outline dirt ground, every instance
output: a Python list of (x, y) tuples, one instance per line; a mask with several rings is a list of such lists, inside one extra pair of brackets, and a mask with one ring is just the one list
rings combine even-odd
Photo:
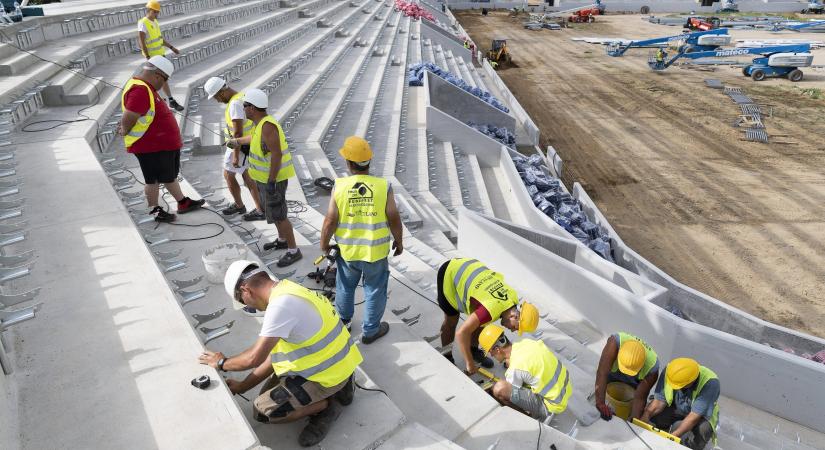
[[(769, 321), (825, 338), (825, 100), (813, 98), (802, 89), (825, 88), (825, 70), (805, 69), (805, 80), (794, 84), (785, 79), (772, 79), (758, 83), (742, 76), (740, 68), (720, 67), (707, 71), (675, 66), (658, 73), (647, 68), (648, 49), (632, 49), (619, 59), (606, 56), (603, 46), (571, 41), (573, 37), (618, 37), (637, 39), (679, 34), (680, 28), (650, 24), (637, 15), (598, 17), (598, 22), (559, 31), (522, 29), (523, 18), (508, 18), (504, 12), (483, 17), (476, 11), (457, 12), (457, 17), (480, 49), (486, 49), (493, 37), (505, 36), (517, 67), (499, 71), (502, 78), (540, 128), (543, 145), (552, 145), (565, 160), (565, 184), (579, 180), (623, 239), (640, 254), (683, 283)], [(742, 111), (722, 91), (705, 87), (705, 78), (721, 79), (726, 85), (738, 86), (773, 115), (764, 119), (771, 142), (766, 144), (743, 141), (744, 133), (731, 125)], [(732, 31), (734, 39), (759, 38), (803, 38), (825, 40), (825, 34), (752, 31)], [(825, 50), (816, 50), (814, 64), (825, 64)]]

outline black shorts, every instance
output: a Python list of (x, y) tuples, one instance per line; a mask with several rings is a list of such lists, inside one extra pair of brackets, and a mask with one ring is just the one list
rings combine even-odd
[(287, 219), (287, 206), (285, 196), (288, 184), (288, 179), (275, 183), (275, 191), (269, 192), (267, 188), (267, 183), (263, 183), (257, 182), (258, 192), (260, 202), (264, 209), (264, 213), (267, 221), (270, 224)]
[(447, 267), (448, 267), (449, 261), (444, 262), (438, 270), (437, 279), (437, 296), (438, 294), (437, 302), (442, 311), (448, 316), (459, 316), (459, 311), (451, 305), (444, 294), (443, 285)]
[(146, 184), (169, 183), (175, 182), (180, 170), (180, 150), (162, 151), (150, 153), (134, 153), (137, 158)]

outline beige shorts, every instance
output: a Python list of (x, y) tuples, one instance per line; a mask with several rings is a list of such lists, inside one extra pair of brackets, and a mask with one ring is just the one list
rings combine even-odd
[(348, 379), (332, 387), (325, 387), (318, 383), (299, 377), (278, 377), (274, 373), (261, 389), (260, 394), (253, 402), (253, 406), (256, 420), (261, 422), (274, 424), (283, 422), (285, 417), (289, 414), (332, 396), (343, 388), (346, 384)]

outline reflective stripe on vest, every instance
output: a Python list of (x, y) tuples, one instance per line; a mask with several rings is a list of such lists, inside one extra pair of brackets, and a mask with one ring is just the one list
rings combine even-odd
[[(697, 384), (691, 395), (691, 402), (695, 401), (696, 398), (706, 383), (713, 379), (718, 379), (717, 375), (711, 370), (701, 365), (700, 368)], [(713, 430), (714, 445), (716, 442), (716, 429), (718, 422), (719, 409), (718, 398), (714, 405), (712, 416), (709, 420), (709, 422)], [(674, 397), (674, 390), (665, 377), (663, 393), (665, 397), (666, 403), (669, 407), (673, 403)]]
[(451, 260), (448, 264), (442, 284), (445, 296), (450, 304), (455, 307), (458, 312), (465, 314), (471, 314), (471, 299), (475, 299), (487, 310), (491, 317), (491, 322), (498, 320), (503, 312), (517, 305), (518, 299), (516, 292), (504, 282), (503, 276), (491, 270), (477, 260), (473, 259), (460, 258)]
[(281, 161), (281, 165), (276, 176), (276, 183), (296, 176), (291, 156), (284, 133), (279, 123), (271, 116), (267, 115), (256, 124), (252, 131), (252, 139), (250, 145), (250, 152), (248, 158), (249, 167), (248, 172), (253, 180), (262, 183), (267, 183), (269, 180), (270, 161), (269, 150), (264, 151), (265, 147), (262, 141), (262, 128), (265, 123), (270, 123), (276, 126), (282, 154)]
[(287, 295), (293, 295), (311, 303), (322, 319), (321, 329), (312, 337), (301, 343), (292, 343), (281, 338), (271, 352), (271, 362), (277, 376), (299, 376), (327, 387), (335, 386), (348, 378), (363, 359), (351, 336), (340, 320), (333, 305), (324, 297), (298, 284), (282, 279), (270, 294), (270, 304), (278, 302), (280, 297)]
[(541, 340), (524, 339), (513, 344), (509, 361), (508, 370), (524, 370), (540, 380), (539, 384), (535, 386), (529, 386), (531, 391), (543, 397), (548, 411), (557, 414), (562, 412), (566, 409), (567, 403), (572, 392), (572, 388), (568, 371), (558, 359)]
[(147, 30), (147, 35), (144, 41), (148, 55), (148, 57), (165, 54), (165, 50), (163, 48), (164, 42), (158, 21), (156, 20), (151, 20), (144, 16), (141, 21), (145, 26)]
[[(645, 349), (646, 353), (646, 357), (644, 365), (635, 378), (641, 381), (649, 374), (651, 370), (658, 360), (658, 357), (655, 351), (643, 340), (631, 334), (623, 332), (618, 332), (619, 340), (618, 344), (619, 349), (623, 343), (629, 340), (637, 340)], [(618, 364), (617, 360), (615, 360), (611, 369), (612, 374), (613, 373), (619, 372)]]
[(389, 184), (385, 179), (368, 175), (355, 175), (335, 179), (334, 198), (338, 211), (339, 222), (335, 231), (335, 239), (340, 248), (342, 258), (347, 261), (358, 261), (373, 262), (386, 258), (390, 250), (391, 235), (386, 210), (389, 193)]
[[(230, 115), (230, 108), (232, 103), (236, 101), (242, 101), (244, 92), (238, 92), (230, 98), (225, 110), (225, 121), (227, 125), (226, 134), (228, 138), (234, 138), (234, 122)], [(250, 119), (244, 119), (242, 127), (242, 137), (251, 135), (256, 125)]]
[(142, 86), (146, 88), (149, 99), (149, 109), (143, 116), (139, 117), (137, 121), (124, 137), (124, 144), (126, 148), (130, 147), (138, 140), (142, 137), (149, 128), (154, 119), (155, 113), (155, 107), (154, 90), (145, 82), (138, 79), (132, 78), (125, 85), (122, 92), (121, 101), (122, 111), (126, 111), (125, 104), (125, 96), (133, 86)]

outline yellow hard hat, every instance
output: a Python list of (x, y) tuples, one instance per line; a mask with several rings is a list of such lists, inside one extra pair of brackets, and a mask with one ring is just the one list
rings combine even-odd
[(628, 340), (623, 343), (619, 349), (617, 361), (620, 372), (630, 376), (636, 376), (643, 367), (646, 360), (646, 351), (643, 345), (638, 340)]
[(363, 138), (356, 136), (349, 136), (345, 141), (339, 152), (346, 160), (358, 163), (366, 162), (371, 160), (373, 156), (373, 153), (368, 142)]
[(503, 335), (504, 331), (503, 327), (493, 324), (489, 324), (484, 327), (479, 336), (479, 346), (483, 349), (485, 353), (489, 353), (490, 350)]
[(695, 360), (688, 358), (676, 358), (667, 365), (666, 372), (666, 380), (673, 388), (677, 390), (681, 389), (695, 381), (698, 377), (699, 373), (699, 365)]
[(531, 333), (535, 331), (537, 327), (539, 319), (539, 313), (536, 307), (530, 303), (524, 302), (520, 310), (518, 333), (520, 337), (524, 332)]
[(159, 12), (161, 11), (161, 6), (158, 0), (150, 0), (146, 3), (145, 8), (153, 10)]

